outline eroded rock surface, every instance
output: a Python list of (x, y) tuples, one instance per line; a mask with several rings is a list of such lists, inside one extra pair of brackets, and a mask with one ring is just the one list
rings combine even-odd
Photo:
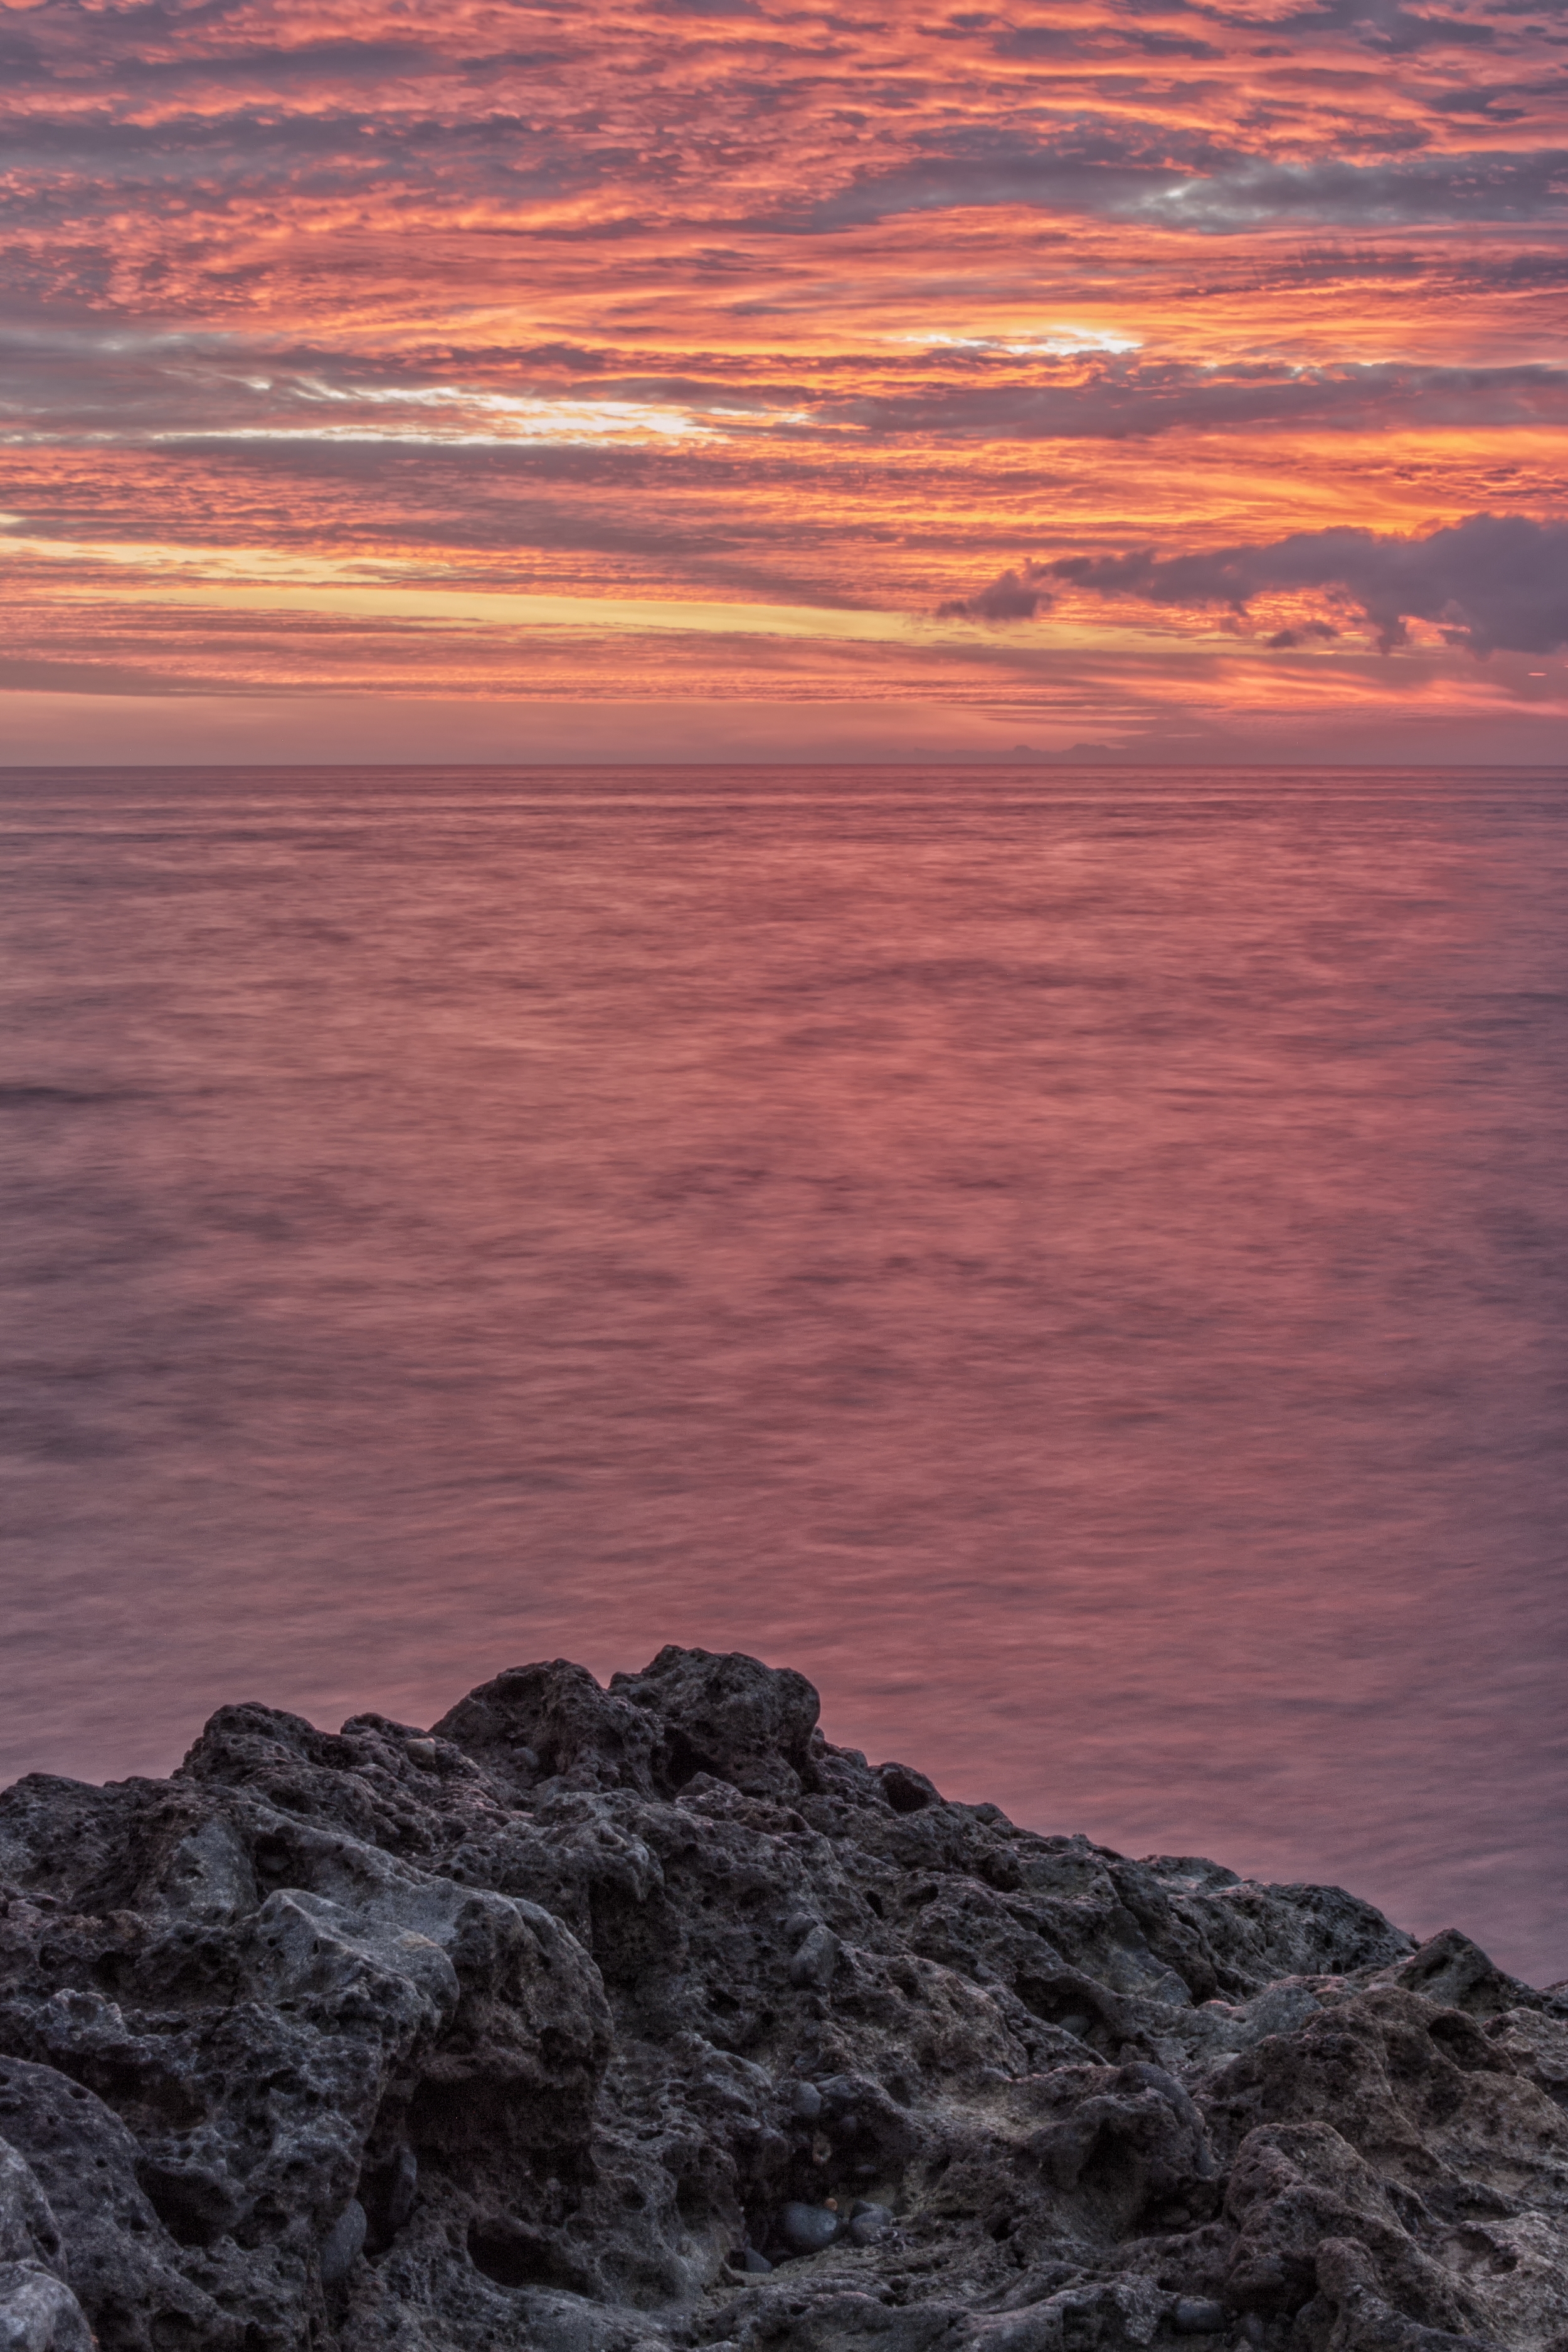
[(0, 1798), (0, 2347), (25, 2352), (1019, 2352), (1187, 2344), (1307, 2352), (1568, 2352), (1568, 1999), (1520, 1985), (1455, 1933), (1417, 1947), (1369, 1906), (1334, 1888), (1256, 1885), (1201, 1859), (1127, 1860), (1083, 1839), (1019, 1831), (994, 1807), (948, 1803), (919, 1771), (827, 1744), (809, 1683), (742, 1657), (670, 1649), (607, 1689), (563, 1661), (502, 1673), (429, 1730), (362, 1715), (333, 1735), (258, 1705), (222, 1709), (171, 1779), (97, 1788), (32, 1775)]

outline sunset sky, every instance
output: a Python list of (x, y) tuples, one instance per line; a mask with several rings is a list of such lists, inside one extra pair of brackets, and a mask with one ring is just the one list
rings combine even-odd
[(1071, 0), (954, 10), (872, 0), (3, 0), (4, 559), (3, 759), (936, 757), (1561, 761), (1568, 715), (1568, 18), (1563, 1)]

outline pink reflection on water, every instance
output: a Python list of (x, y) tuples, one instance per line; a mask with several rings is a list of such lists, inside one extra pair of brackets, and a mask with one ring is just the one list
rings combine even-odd
[(212, 1704), (254, 1695), (330, 1721), (366, 1705), (425, 1722), (500, 1664), (560, 1652), (606, 1675), (676, 1639), (794, 1663), (820, 1684), (829, 1736), (920, 1764), (948, 1790), (1133, 1851), (1202, 1852), (1267, 1876), (1339, 1878), (1423, 1931), (1455, 1920), (1538, 1979), (1563, 1973), (1561, 1684), (1567, 878), (1562, 790), (1512, 780), (1031, 781), (856, 773), (805, 779), (326, 778), (19, 796), (13, 838), (26, 882), (14, 1028), (40, 1097), (12, 1172), (10, 1295), (38, 1425), (25, 1454), (10, 1763), (94, 1773), (167, 1767)]

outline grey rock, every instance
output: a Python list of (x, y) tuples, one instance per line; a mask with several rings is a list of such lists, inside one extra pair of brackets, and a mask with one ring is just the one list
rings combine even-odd
[[(113, 2110), (83, 2084), (53, 2067), (7, 2056), (0, 2060), (0, 2128), (39, 2182), (59, 2235), (56, 2266), (85, 2308), (106, 2352), (153, 2352), (156, 2322), (218, 2347), (238, 2344), (241, 2330), (182, 2263), (180, 2245), (163, 2226), (138, 2176), (143, 2162), (142, 2146)], [(84, 1996), (66, 1995), (50, 2003), (62, 2016), (81, 2002), (90, 2022), (94, 2015)]]
[(368, 2222), (364, 2209), (357, 2200), (351, 2200), (327, 2233), (321, 2249), (321, 2274), (323, 2284), (331, 2286), (339, 2284), (347, 2278), (365, 2242)]
[(849, 2241), (858, 2246), (869, 2246), (880, 2242), (894, 2226), (894, 2216), (888, 2207), (872, 2202), (859, 2202), (852, 2210), (847, 2231)]
[(584, 1668), (559, 1660), (507, 1671), (460, 1701), (435, 1728), (482, 1769), (489, 1784), (500, 1794), (522, 1793), (540, 1777), (588, 1789), (629, 1789), (654, 1794), (653, 1762), (658, 1730), (647, 1713), (604, 1691)]
[(792, 1797), (816, 1782), (809, 1752), (820, 1709), (817, 1693), (806, 1678), (791, 1670), (772, 1669), (738, 1653), (721, 1655), (666, 1646), (640, 1675), (614, 1675), (609, 1692), (646, 1712), (658, 1737), (652, 1767), (659, 1785), (676, 1790), (701, 1771), (757, 1795)]
[(1172, 2314), (1173, 2326), (1178, 2335), (1210, 2335), (1223, 2333), (1227, 2326), (1229, 2315), (1222, 2304), (1211, 2298), (1184, 2296), (1177, 2299)]
[(920, 1811), (942, 1802), (940, 1792), (925, 1776), (902, 1764), (888, 1763), (879, 1769), (878, 1774), (883, 1795), (896, 1812), (904, 1813)]
[(68, 2288), (50, 2272), (29, 2263), (0, 2262), (0, 2352), (93, 2352), (94, 2338), (81, 2306)]
[(61, 2257), (61, 2235), (51, 2209), (34, 2172), (14, 2147), (0, 2139), (0, 2263), (33, 2263), (57, 2268)]
[(791, 1958), (788, 1974), (791, 1985), (824, 1990), (830, 1984), (838, 1964), (842, 1948), (838, 1939), (827, 1927), (819, 1923), (811, 1929)]
[(331, 1734), (258, 1705), (220, 1709), (174, 1776), (98, 1788), (33, 1775), (0, 1797), (0, 2315), (28, 2352), (495, 2352), (524, 2341), (541, 2352), (1040, 2352), (1214, 2336), (1288, 2352), (1467, 2346), (1542, 2352), (1568, 2338), (1568, 1999), (1519, 1984), (1458, 1935), (1415, 1942), (1341, 1889), (1260, 1885), (1194, 1857), (1127, 1860), (1081, 1836), (1037, 1834), (824, 1738), (809, 1684), (746, 1658), (670, 1649), (607, 1688), (564, 1661), (504, 1671), (426, 1730), (367, 1713)]
[(790, 2248), (800, 2253), (812, 2253), (824, 2250), (836, 2241), (844, 2226), (838, 2214), (825, 2208), (793, 2200), (784, 2206), (779, 2217), (780, 2234)]

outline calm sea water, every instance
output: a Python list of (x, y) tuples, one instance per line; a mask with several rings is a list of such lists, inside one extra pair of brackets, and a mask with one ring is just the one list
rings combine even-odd
[(5, 772), (1, 1271), (8, 1440), (1, 1765), (97, 1778), (169, 1769), (215, 1704), (256, 1696), (331, 1724), (369, 1705), (423, 1724), (500, 1666), (564, 1654), (607, 1675), (673, 1639), (794, 1663), (821, 1685), (829, 1735), (925, 1767), (947, 1790), (1135, 1852), (1208, 1853), (1247, 1872), (1345, 1882), (1420, 1932), (1458, 1923), (1538, 1982), (1568, 1974), (1563, 1688), (1568, 1479), (1568, 776), (1523, 772), (502, 770)]

